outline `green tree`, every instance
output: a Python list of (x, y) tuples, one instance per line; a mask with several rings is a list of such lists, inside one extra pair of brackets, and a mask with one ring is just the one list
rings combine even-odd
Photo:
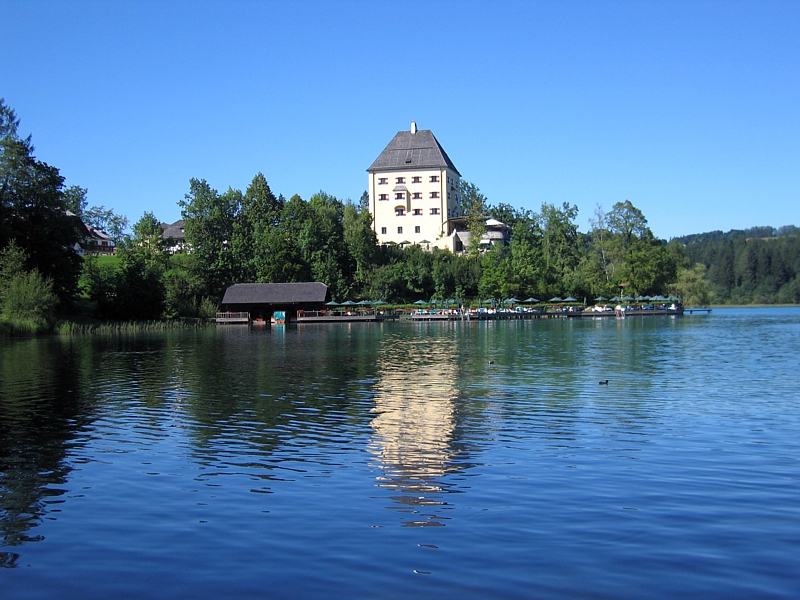
[(575, 220), (578, 211), (577, 207), (564, 202), (561, 208), (545, 203), (542, 207), (540, 219), (543, 232), (541, 240), (543, 278), (547, 294), (552, 293), (556, 294), (568, 291), (575, 270), (580, 262), (579, 237)]
[(544, 263), (542, 253), (542, 240), (543, 234), (537, 217), (528, 211), (521, 215), (517, 215), (513, 225), (510, 249), (510, 295), (519, 297), (546, 294), (546, 290), (540, 284), (544, 282)]
[(88, 203), (87, 196), (88, 190), (79, 186), (74, 185), (64, 189), (65, 201), (67, 209), (83, 220), (84, 214)]
[(129, 225), (129, 219), (122, 215), (118, 215), (111, 209), (107, 209), (102, 205), (98, 206), (93, 206), (83, 211), (81, 217), (82, 221), (89, 226), (106, 233), (113, 239), (115, 243), (119, 243), (124, 237)]
[(509, 280), (509, 261), (506, 260), (506, 249), (498, 245), (493, 247), (481, 257), (481, 277), (478, 289), (480, 297), (483, 299), (491, 298), (500, 299), (510, 297)]
[(274, 282), (276, 275), (272, 246), (276, 243), (275, 234), (279, 225), (284, 205), (284, 199), (273, 194), (263, 173), (258, 173), (254, 178), (244, 194), (238, 214), (234, 224), (232, 249), (235, 261), (240, 269), (240, 277), (242, 281)]
[(671, 287), (671, 292), (682, 298), (684, 304), (692, 306), (709, 306), (712, 297), (706, 277), (706, 266), (700, 263), (696, 263), (692, 268), (680, 268), (677, 273), (677, 280)]
[(54, 291), (60, 299), (65, 300), (75, 292), (82, 262), (77, 250), (82, 234), (79, 220), (67, 214), (67, 201), (64, 191), (64, 180), (57, 169), (34, 158), (31, 138), (20, 138), (18, 134), (18, 120), (15, 113), (0, 99), (0, 218), (0, 249), (5, 248), (13, 240), (28, 256), (26, 269), (36, 270), (46, 279), (52, 279)]
[(17, 274), (10, 282), (5, 292), (3, 302), (3, 314), (4, 318), (14, 321), (26, 320), (33, 321), (42, 326), (52, 319), (54, 308), (59, 300), (53, 292), (53, 284), (51, 279), (43, 277), (38, 271), (34, 270)]
[(635, 238), (642, 239), (652, 235), (647, 225), (647, 221), (642, 212), (637, 208), (628, 200), (624, 202), (619, 202), (614, 205), (606, 217), (607, 226), (609, 230), (621, 236), (624, 246), (629, 247)]
[(357, 206), (348, 201), (344, 204), (342, 225), (344, 241), (347, 253), (356, 267), (352, 275), (353, 283), (361, 289), (367, 283), (372, 266), (375, 262), (377, 245), (376, 235), (372, 228), (372, 216), (368, 209), (361, 205)]
[(179, 203), (185, 223), (186, 240), (190, 251), (192, 271), (202, 277), (206, 285), (206, 294), (219, 300), (226, 288), (237, 280), (238, 272), (231, 246), (235, 221), (242, 198), (241, 192), (231, 188), (224, 194), (220, 194), (209, 186), (206, 181), (192, 178), (190, 182), (190, 190)]
[(141, 218), (134, 225), (132, 229), (132, 237), (130, 246), (132, 250), (142, 252), (149, 258), (162, 257), (164, 252), (164, 244), (161, 236), (163, 232), (160, 223), (152, 212), (145, 212)]
[(310, 198), (305, 220), (297, 224), (299, 228), (297, 241), (303, 260), (308, 267), (311, 280), (325, 283), (331, 290), (331, 294), (337, 297), (344, 297), (349, 294), (351, 280), (348, 276), (355, 270), (345, 247), (343, 223), (344, 205), (340, 200), (324, 192), (319, 192)]
[(25, 265), (27, 260), (27, 256), (24, 250), (19, 247), (13, 239), (6, 247), (0, 250), (0, 308), (3, 306), (4, 300), (12, 281), (19, 275), (25, 273)]
[(482, 236), (486, 233), (486, 221), (489, 210), (487, 204), (487, 200), (485, 196), (475, 184), (461, 180), (459, 191), (459, 202), (461, 207), (461, 211), (466, 220), (466, 225), (467, 229), (470, 233), (469, 252), (473, 254), (477, 253), (479, 249)]

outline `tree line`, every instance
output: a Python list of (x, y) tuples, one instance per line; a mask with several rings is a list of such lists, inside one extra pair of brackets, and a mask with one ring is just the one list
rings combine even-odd
[[(308, 199), (273, 194), (264, 175), (258, 172), (244, 191), (232, 188), (220, 193), (202, 179), (193, 179), (179, 204), (185, 223), (186, 251), (174, 253), (164, 243), (160, 221), (148, 211), (129, 229), (128, 219), (103, 206), (88, 207), (86, 188), (67, 186), (57, 168), (36, 159), (31, 137), (21, 138), (16, 113), (0, 99), (0, 306), (3, 320), (51, 322), (56, 309), (64, 314), (88, 309), (97, 317), (116, 320), (212, 316), (226, 288), (233, 283), (322, 281), (337, 301), (369, 299), (397, 303), (452, 298), (467, 302), (489, 299), (568, 296), (590, 301), (597, 296), (679, 294), (689, 305), (716, 302), (800, 302), (797, 274), (800, 267), (797, 227), (757, 228), (743, 232), (699, 234), (666, 242), (654, 236), (643, 213), (628, 200), (615, 204), (607, 213), (598, 205), (586, 234), (577, 231), (577, 205), (544, 203), (537, 212), (489, 202), (476, 185), (462, 181), (462, 210), (473, 241), (464, 254), (415, 246), (377, 245), (366, 192), (356, 201), (342, 200), (321, 191)], [(83, 223), (109, 233), (118, 245), (116, 258), (85, 256), (80, 250), (87, 233)], [(490, 216), (512, 227), (511, 243), (481, 250), (478, 243)]]
[(718, 231), (678, 238), (674, 241), (684, 246), (684, 252), (689, 260), (703, 266), (714, 302), (722, 304), (781, 303), (800, 304), (800, 229), (791, 225), (778, 228), (758, 227), (745, 230), (735, 230), (725, 233)]

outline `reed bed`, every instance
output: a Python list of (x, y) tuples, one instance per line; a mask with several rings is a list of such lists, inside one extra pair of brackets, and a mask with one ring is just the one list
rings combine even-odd
[(59, 335), (108, 334), (147, 332), (154, 332), (206, 328), (214, 325), (213, 320), (201, 319), (172, 319), (167, 320), (104, 322), (79, 323), (74, 321), (61, 321), (54, 327), (54, 333)]

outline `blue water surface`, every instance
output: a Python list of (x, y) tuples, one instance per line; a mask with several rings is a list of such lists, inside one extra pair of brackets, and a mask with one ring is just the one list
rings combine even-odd
[(769, 309), (716, 309), (709, 315), (488, 322), (305, 325), (255, 329), (231, 326), (196, 332), (0, 341), (0, 597), (5, 598), (534, 598), (800, 598), (800, 308)]

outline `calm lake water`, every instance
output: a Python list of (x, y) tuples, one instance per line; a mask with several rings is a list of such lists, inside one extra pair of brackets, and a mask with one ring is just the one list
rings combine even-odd
[(236, 327), (164, 334), (0, 341), (0, 588), (1, 598), (671, 598), (798, 598), (800, 588), (800, 309), (719, 310), (709, 315), (594, 320), (308, 325), (258, 330)]

